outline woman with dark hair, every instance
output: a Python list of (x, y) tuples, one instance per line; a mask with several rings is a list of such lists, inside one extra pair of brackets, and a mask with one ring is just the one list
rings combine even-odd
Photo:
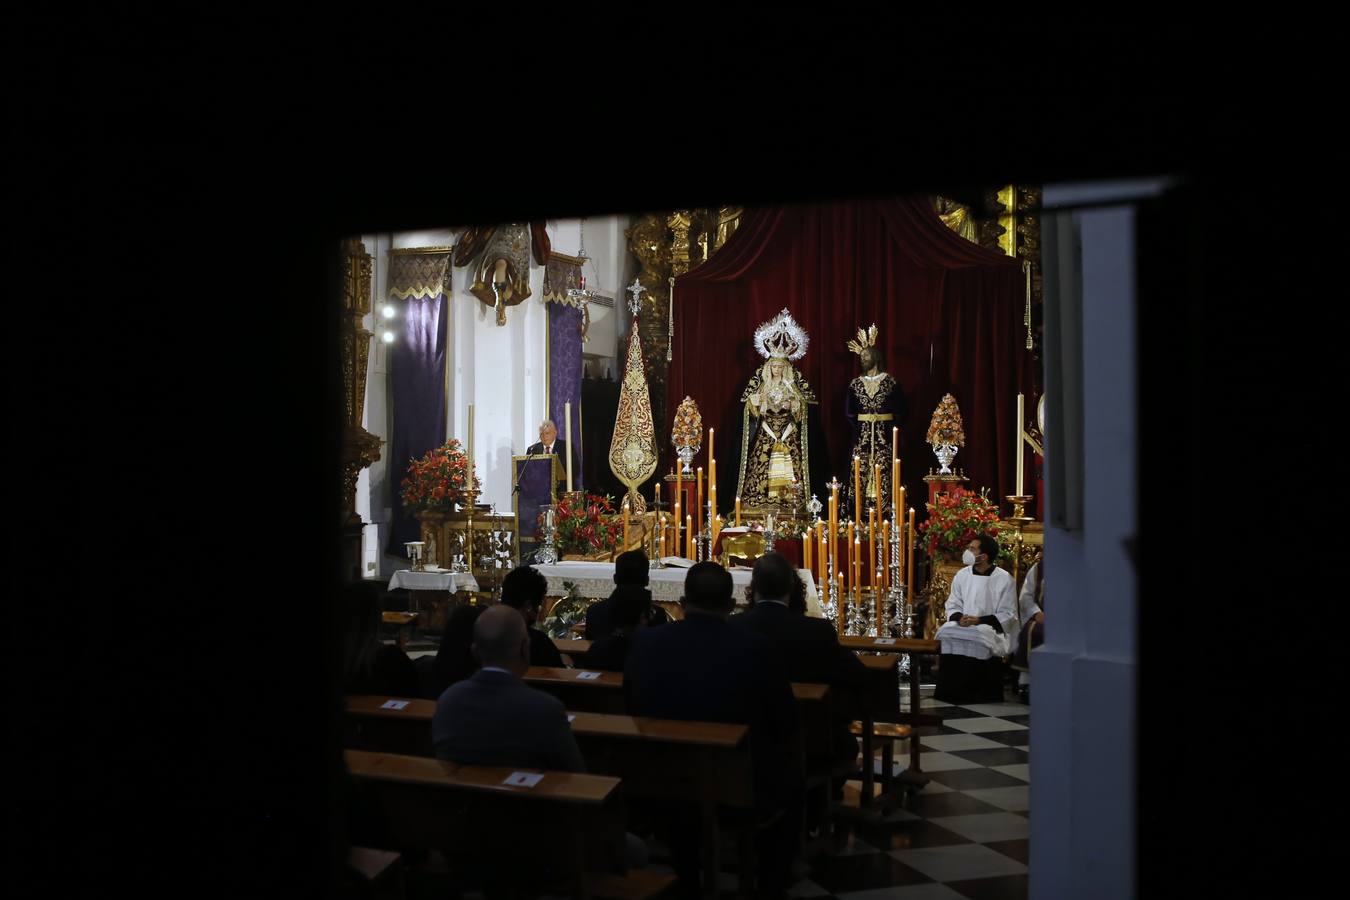
[(343, 640), (342, 681), (345, 694), (372, 694), (416, 697), (418, 693), (418, 679), (416, 670), (408, 656), (397, 646), (383, 643), (378, 636), (382, 614), (379, 584), (362, 580), (344, 584), (341, 592), (346, 614)]
[(435, 677), (433, 685), (432, 699), (436, 699), (451, 685), (472, 676), (479, 669), (479, 664), (472, 651), (474, 625), (485, 607), (466, 604), (456, 608), (447, 619), (441, 643), (435, 658)]

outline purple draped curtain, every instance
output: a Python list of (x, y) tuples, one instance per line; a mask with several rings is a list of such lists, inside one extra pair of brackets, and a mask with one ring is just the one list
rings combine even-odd
[[(567, 440), (572, 457), (574, 490), (583, 490), (582, 463), (583, 455), (580, 400), (583, 373), (582, 336), (583, 313), (581, 309), (560, 303), (548, 303), (549, 317), (549, 417), (556, 423), (560, 436)], [(564, 435), (565, 422), (564, 405), (570, 401), (572, 410), (572, 432), (570, 436)]]
[(447, 361), (446, 330), (447, 303), (443, 281), (448, 255), (440, 258), (390, 256), (390, 302), (398, 310), (393, 329), (397, 338), (390, 347), (389, 363), (392, 401), (392, 428), (389, 453), (392, 517), (387, 553), (406, 558), (404, 543), (420, 539), (420, 525), (412, 513), (402, 507), (401, 486), (409, 462), (445, 442), (447, 403), (445, 379)]

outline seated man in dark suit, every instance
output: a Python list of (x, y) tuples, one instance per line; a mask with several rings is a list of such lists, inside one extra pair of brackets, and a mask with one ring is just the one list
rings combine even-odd
[[(833, 743), (839, 760), (851, 763), (857, 758), (858, 743), (849, 730), (850, 723), (861, 715), (860, 705), (868, 671), (854, 652), (840, 645), (835, 629), (828, 621), (805, 616), (805, 586), (788, 561), (780, 554), (770, 552), (756, 560), (751, 580), (750, 609), (733, 616), (731, 622), (764, 635), (779, 649), (786, 663), (791, 681), (830, 685), (835, 727)], [(845, 777), (836, 780), (835, 793), (842, 793)]]
[[(734, 627), (727, 620), (734, 607), (731, 575), (718, 564), (698, 563), (689, 570), (681, 603), (686, 617), (661, 628), (642, 628), (634, 634), (624, 677), (629, 714), (673, 719), (747, 724), (750, 728), (757, 818), (767, 826), (757, 834), (760, 896), (781, 897), (786, 889), (802, 815), (803, 773), (793, 751), (798, 719), (785, 661), (767, 639), (749, 629)], [(691, 808), (681, 808), (669, 816), (671, 848), (676, 870), (686, 889), (698, 887), (698, 819)]]
[(587, 608), (584, 636), (586, 640), (594, 641), (610, 635), (615, 627), (614, 612), (622, 596), (634, 593), (642, 595), (648, 604), (647, 625), (667, 624), (671, 619), (664, 609), (652, 602), (649, 589), (649, 561), (643, 551), (634, 550), (622, 553), (616, 559), (613, 579), (616, 585), (615, 591), (607, 598), (593, 603)]
[(613, 614), (613, 628), (610, 634), (593, 642), (582, 661), (585, 668), (592, 670), (623, 672), (631, 647), (632, 636), (638, 629), (647, 626), (651, 603), (643, 590), (631, 590), (624, 593), (617, 592), (610, 598), (614, 603)]
[(547, 590), (547, 579), (535, 569), (529, 566), (520, 566), (508, 573), (502, 582), (501, 603), (516, 610), (527, 625), (530, 644), (529, 665), (544, 667), (565, 667), (561, 654), (547, 634), (535, 627)]
[(471, 677), (448, 687), (438, 700), (432, 723), (433, 743), (437, 757), (463, 764), (503, 765), (566, 771), (584, 771), (584, 764), (561, 701), (551, 695), (527, 686), (521, 679), (529, 664), (530, 642), (522, 617), (513, 609), (499, 604), (484, 611), (474, 624), (473, 652), (483, 667)]

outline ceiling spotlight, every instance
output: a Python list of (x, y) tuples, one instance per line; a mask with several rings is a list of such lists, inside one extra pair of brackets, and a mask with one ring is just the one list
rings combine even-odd
[(386, 304), (382, 309), (383, 316), (387, 319), (392, 318), (396, 315), (396, 311), (393, 305)]
[(382, 337), (385, 343), (392, 343), (395, 338), (393, 331), (384, 331)]

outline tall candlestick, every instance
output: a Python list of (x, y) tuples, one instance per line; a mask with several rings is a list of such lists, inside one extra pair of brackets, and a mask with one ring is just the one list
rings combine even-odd
[(838, 565), (837, 550), (839, 484), (836, 476), (830, 484), (832, 490), (829, 508), (829, 527), (827, 536), (829, 560), (835, 572), (840, 572), (842, 568)]
[(710, 493), (715, 489), (716, 483), (716, 462), (715, 458), (710, 457), (708, 483)]
[[(697, 504), (695, 508), (701, 511), (704, 507), (703, 476), (703, 467), (698, 467), (696, 471), (696, 498)], [(700, 525), (696, 521), (695, 525), (696, 529), (701, 529)]]
[(715, 431), (713, 428), (709, 428), (708, 433), (708, 458), (711, 460), (715, 459)]
[(676, 469), (676, 480), (675, 484), (676, 490), (676, 495), (671, 502), (678, 502), (683, 499), (683, 494), (682, 487), (683, 483), (682, 476), (682, 465), (677, 462)]
[(901, 501), (899, 496), (901, 491), (900, 462), (899, 458), (892, 458), (892, 505), (891, 512), (897, 519), (902, 517), (902, 513), (896, 511), (903, 510), (903, 506), (897, 506)]
[(855, 455), (853, 458), (853, 490), (855, 501), (855, 513), (853, 520), (861, 526), (862, 516), (862, 504), (860, 474), (860, 465), (861, 461), (859, 456)]
[(885, 591), (892, 588), (890, 568), (891, 564), (890, 551), (890, 526), (889, 521), (883, 518), (881, 526), (882, 542), (882, 586)]
[(871, 490), (875, 505), (881, 512), (882, 500), (882, 495), (880, 489), (882, 467), (879, 462), (875, 462), (873, 467), (872, 478), (872, 486)]
[[(904, 515), (906, 494), (906, 490), (903, 484), (900, 488), (896, 508), (896, 523), (900, 530), (902, 541), (902, 548), (905, 531), (905, 519)], [(905, 566), (905, 557), (902, 551), (899, 557), (895, 562), (899, 570), (900, 583), (908, 585), (907, 570)]]
[(813, 569), (812, 550), (812, 543), (809, 531), (804, 531), (801, 536), (803, 555), (803, 567), (809, 571)]
[(843, 635), (846, 631), (846, 606), (845, 577), (842, 571), (837, 572), (838, 618), (838, 623), (837, 628), (838, 634)]
[(673, 530), (672, 555), (680, 555), (683, 547), (681, 536), (681, 526), (683, 522), (681, 515), (681, 500), (677, 497), (673, 504), (671, 526)]
[(565, 432), (566, 460), (565, 459), (567, 492), (573, 492), (572, 461), (572, 452), (571, 454), (572, 443), (570, 405), (570, 400), (565, 403)]
[(470, 475), (472, 475), (474, 459), (474, 432), (475, 410), (474, 404), (468, 404), (468, 435), (467, 456), (469, 464)]
[(691, 559), (695, 559), (694, 539), (693, 522), (692, 515), (686, 515), (686, 558)]
[(1017, 396), (1017, 417), (1015, 421), (1016, 449), (1016, 496), (1023, 496), (1023, 439), (1022, 435), (1024, 427), (1024, 395), (1020, 392)]
[(892, 458), (894, 459), (899, 457), (899, 427), (893, 427)]
[(853, 556), (855, 538), (854, 537), (854, 520), (848, 520), (846, 530), (846, 538), (845, 551), (847, 556), (848, 582), (850, 592), (856, 588), (856, 569)]
[(861, 578), (862, 563), (861, 556), (862, 552), (861, 535), (859, 534), (854, 538), (853, 555), (853, 581), (855, 596), (855, 602), (860, 602), (862, 585)]
[(913, 565), (914, 545), (915, 529), (914, 531), (915, 512), (912, 506), (908, 512), (907, 562), (906, 567), (906, 572), (911, 574), (909, 576), (913, 581)]
[(735, 527), (741, 527), (741, 499), (738, 495), (735, 499), (735, 514), (734, 523)]
[(623, 536), (623, 548), (625, 552), (628, 548), (630, 536), (629, 515), (628, 507), (624, 505), (622, 514)]
[(873, 560), (875, 559), (876, 541), (877, 511), (874, 507), (869, 507), (868, 514), (868, 539), (867, 546), (868, 552), (867, 563), (868, 576), (867, 580), (874, 589), (878, 588), (875, 571), (873, 571)]
[(826, 578), (826, 553), (824, 541), (824, 525), (818, 516), (815, 527), (815, 540), (817, 545), (818, 555), (817, 565), (819, 570), (817, 578), (817, 583), (828, 590), (828, 584)]

